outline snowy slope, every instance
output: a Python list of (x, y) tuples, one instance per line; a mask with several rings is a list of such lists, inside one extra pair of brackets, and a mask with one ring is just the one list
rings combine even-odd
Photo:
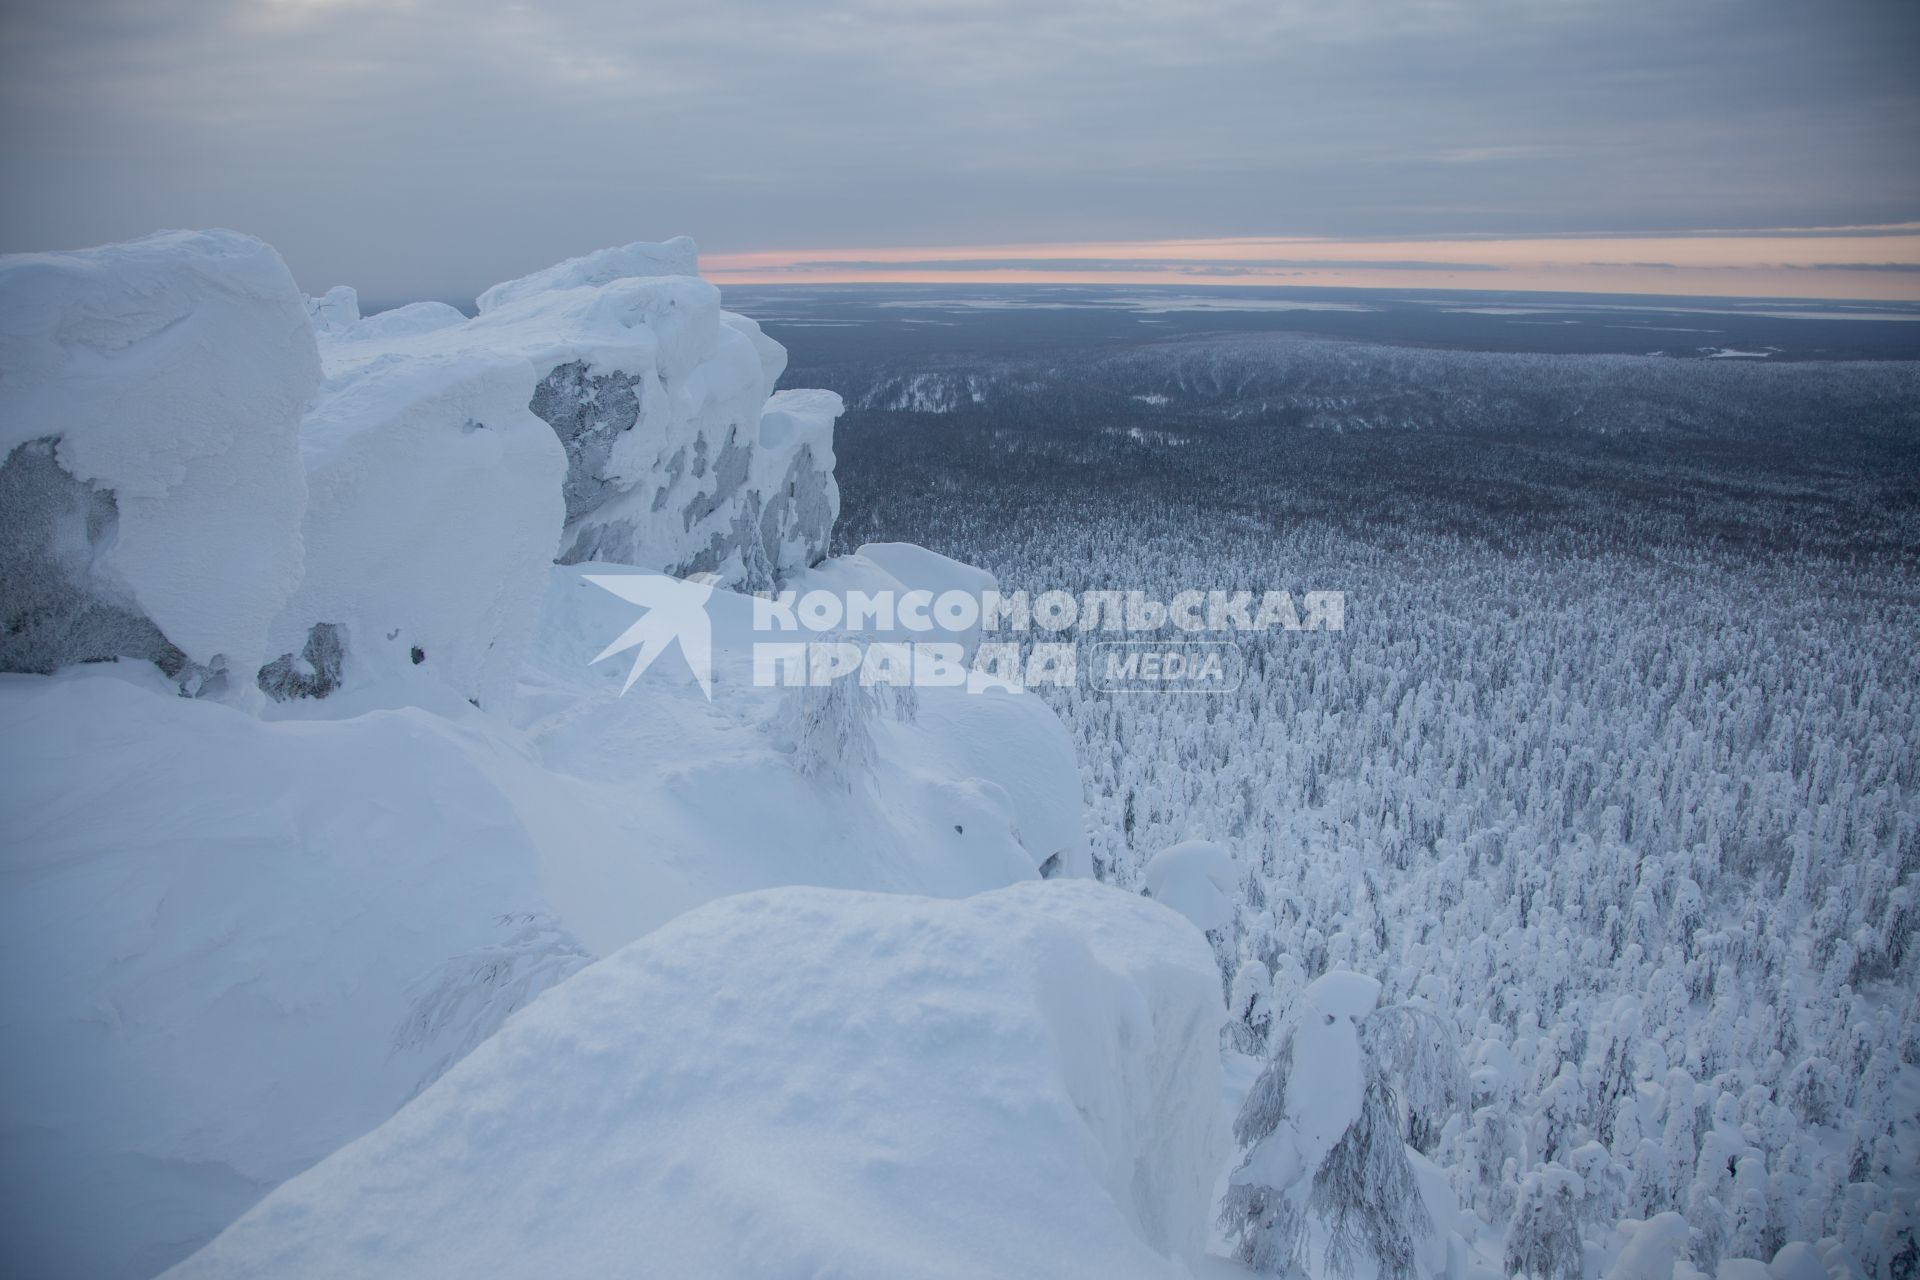
[(875, 764), (844, 791), (800, 775), (774, 726), (789, 692), (752, 685), (752, 600), (717, 590), (706, 606), (713, 627), (713, 699), (706, 700), (675, 653), (666, 654), (624, 696), (625, 660), (592, 661), (640, 612), (587, 578), (643, 571), (624, 566), (580, 565), (553, 569), (541, 627), (513, 713), (544, 770), (529, 776), (510, 756), (495, 757), (495, 773), (548, 854), (548, 878), (563, 916), (602, 953), (715, 896), (787, 883), (960, 896), (1031, 877), (1054, 854), (1071, 867), (1086, 864), (1073, 752), (1062, 725), (1040, 699), (974, 677), (966, 688), (922, 688), (914, 721), (878, 714), (869, 725), (877, 744)]
[(180, 698), (145, 664), (127, 669), (85, 668), (60, 677), (0, 676), (0, 828), (10, 833), (0, 875), (0, 924), (9, 940), (11, 980), (0, 989), (0, 1043), (9, 1066), (0, 1101), (0, 1251), (33, 1276), (144, 1276), (177, 1257), (271, 1187), (384, 1117), (411, 1094), (436, 1057), (434, 1045), (394, 1052), (414, 983), (451, 958), (501, 940), (501, 915), (543, 910), (534, 847), (511, 808), (474, 765), (461, 727), (421, 710), (380, 712), (347, 723), (266, 723), (219, 704)]
[(1175, 1277), (1182, 1271), (1169, 1257), (1197, 1252), (1220, 1150), (1217, 974), (1205, 942), (1173, 913), (1112, 889), (1071, 881), (1021, 886), (959, 902), (789, 889), (729, 899), (688, 915), (549, 992), (390, 1122), (283, 1187), (173, 1276), (460, 1277), (545, 1275), (1001, 1277)]
[(876, 721), (877, 761), (843, 790), (801, 775), (770, 726), (786, 692), (749, 686), (747, 598), (715, 594), (716, 696), (707, 702), (684, 668), (666, 660), (622, 697), (623, 663), (590, 661), (637, 611), (582, 577), (623, 566), (555, 567), (517, 701), (494, 715), (471, 707), (417, 667), (325, 699), (279, 703), (266, 721), (221, 704), (183, 699), (145, 664), (0, 678), (0, 825), (13, 835), (0, 875), (0, 913), (29, 974), (6, 991), (0, 1046), (20, 1066), (0, 1105), (4, 1245), (46, 1275), (145, 1275), (212, 1233), (269, 1187), (373, 1126), (540, 987), (720, 895), (793, 883), (959, 896), (1031, 878), (1051, 854), (1085, 863), (1072, 744), (1039, 699), (1007, 690), (926, 689), (917, 722)]

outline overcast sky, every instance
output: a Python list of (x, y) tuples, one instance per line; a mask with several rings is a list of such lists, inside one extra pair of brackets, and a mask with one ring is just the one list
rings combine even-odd
[[(1549, 287), (1461, 249), (1420, 253), (1418, 245), (1660, 233), (1660, 269), (1714, 238), (1671, 232), (1906, 225), (1920, 218), (1920, 6), (1899, 0), (899, 0), (814, 4), (802, 0), (653, 4), (631, 0), (3, 0), (0, 30), (0, 250), (76, 247), (172, 226), (233, 226), (273, 241), (309, 290), (353, 282), (367, 298), (469, 297), (484, 285), (602, 245), (688, 233), (735, 278), (787, 278), (780, 250), (858, 278), (884, 259), (1086, 262), (1088, 278), (1116, 275), (1114, 260), (1198, 260), (1214, 279), (1244, 279), (1335, 263), (1438, 261), (1457, 270), (1450, 287)], [(1920, 293), (1920, 235), (1901, 228), (1829, 238), (1791, 267), (1804, 295), (1912, 297)], [(1152, 242), (1252, 238), (1258, 248), (1157, 251)], [(1729, 292), (1762, 292), (1736, 262), (1718, 266)]]

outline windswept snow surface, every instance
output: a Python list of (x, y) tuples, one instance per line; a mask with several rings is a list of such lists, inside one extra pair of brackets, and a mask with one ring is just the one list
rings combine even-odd
[(410, 665), (372, 685), (279, 706), (267, 721), (219, 703), (183, 699), (147, 664), (84, 667), (56, 677), (0, 676), (0, 828), (10, 832), (0, 902), (16, 975), (0, 995), (0, 1040), (12, 1087), (0, 1094), (0, 1251), (42, 1276), (148, 1276), (210, 1236), (266, 1190), (371, 1127), (550, 982), (720, 895), (793, 884), (959, 896), (1031, 879), (1054, 852), (1086, 865), (1074, 755), (1062, 725), (1037, 697), (991, 686), (923, 690), (917, 721), (876, 720), (877, 761), (846, 790), (802, 777), (769, 727), (787, 693), (751, 686), (749, 598), (714, 593), (715, 689), (710, 703), (672, 651), (623, 697), (624, 661), (591, 662), (638, 612), (585, 577), (644, 570), (596, 564), (551, 568), (540, 625), (513, 704), (483, 714)]
[(961, 901), (788, 888), (728, 899), (690, 914), (551, 990), (384, 1126), (287, 1184), (171, 1275), (178, 1277), (461, 1277), (553, 1275), (964, 1277), (1178, 1277), (1200, 1246), (1221, 1147), (1218, 973), (1206, 943), (1177, 915), (1125, 893), (1082, 881), (1023, 885)]
[(0, 828), (8, 833), (0, 907), (11, 976), (0, 988), (0, 1043), (8, 1088), (0, 1092), (0, 1252), (14, 1275), (146, 1276), (180, 1256), (271, 1187), (382, 1119), (411, 1094), (431, 1060), (431, 1047), (395, 1052), (412, 984), (451, 958), (499, 941), (502, 914), (542, 910), (536, 849), (506, 800), (474, 761), (474, 731), (417, 708), (333, 723), (266, 723), (218, 703), (182, 699), (145, 663), (81, 669), (55, 677), (0, 675)]
[(555, 853), (550, 873), (563, 917), (601, 954), (717, 895), (793, 883), (959, 896), (1033, 877), (1050, 856), (1082, 867), (1087, 861), (1072, 747), (1060, 722), (1040, 699), (974, 675), (964, 687), (922, 688), (914, 721), (875, 717), (876, 764), (845, 793), (801, 777), (771, 726), (788, 692), (752, 685), (753, 600), (720, 590), (706, 604), (713, 637), (713, 699), (705, 700), (676, 651), (665, 653), (623, 697), (628, 656), (592, 661), (639, 611), (587, 578), (641, 570), (584, 564), (553, 570), (541, 629), (515, 711), (533, 748), (561, 785), (544, 776), (515, 794), (523, 816)]

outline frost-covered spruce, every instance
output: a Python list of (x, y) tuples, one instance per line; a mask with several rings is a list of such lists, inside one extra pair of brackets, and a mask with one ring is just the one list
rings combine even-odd
[[(1288, 1013), (1273, 1058), (1255, 1083), (1235, 1123), (1235, 1137), (1246, 1151), (1231, 1177), (1221, 1216), (1240, 1261), (1268, 1275), (1297, 1273), (1318, 1262), (1339, 1275), (1355, 1274), (1369, 1260), (1383, 1280), (1408, 1280), (1414, 1273), (1417, 1244), (1434, 1226), (1402, 1142), (1405, 1121), (1388, 1073), (1412, 1068), (1422, 1076), (1437, 1074), (1408, 1043), (1420, 1020), (1376, 1007), (1380, 983), (1357, 973), (1335, 971), (1311, 983)], [(1325, 1238), (1319, 1259), (1311, 1256), (1316, 1225)], [(1432, 1092), (1432, 1082), (1422, 1079), (1419, 1089)]]
[(1504, 1264), (1509, 1274), (1539, 1280), (1576, 1280), (1584, 1274), (1583, 1240), (1579, 1221), (1579, 1204), (1585, 1193), (1581, 1180), (1569, 1170), (1551, 1162), (1533, 1171), (1523, 1180), (1505, 1243)]
[(806, 681), (785, 692), (768, 727), (776, 742), (791, 753), (794, 768), (804, 776), (841, 790), (850, 790), (871, 771), (876, 758), (875, 725), (889, 700), (900, 718), (911, 719), (917, 712), (917, 697), (910, 691), (902, 698), (893, 689), (862, 681), (859, 669), (836, 674), (825, 658), (845, 637), (829, 636), (812, 650)]

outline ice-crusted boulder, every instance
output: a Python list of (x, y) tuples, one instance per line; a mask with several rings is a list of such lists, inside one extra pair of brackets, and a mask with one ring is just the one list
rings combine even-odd
[(806, 889), (773, 890), (721, 900), (689, 914), (547, 991), (384, 1126), (279, 1189), (170, 1276), (399, 1277), (546, 1275), (1001, 1277), (1177, 1277), (1203, 1246), (1208, 1202), (1222, 1152), (1217, 1037), (1223, 1016), (1211, 954), (1186, 923), (1157, 905), (1090, 882), (1030, 883), (959, 901)]
[(694, 243), (684, 238), (662, 244), (637, 243), (577, 258), (485, 292), (476, 319), (455, 321), (444, 304), (419, 304), (322, 334), (328, 366), (385, 354), (400, 359), (479, 351), (526, 360), (535, 372), (529, 407), (554, 432), (565, 451), (563, 563), (598, 561), (637, 565), (680, 574), (709, 571), (731, 586), (761, 588), (822, 558), (838, 510), (831, 428), (842, 406), (828, 391), (774, 391), (786, 353), (750, 319), (721, 310), (719, 290), (698, 278)]
[(195, 689), (236, 674), (243, 684), (269, 655), (269, 627), (297, 584), (301, 569), (300, 520), (306, 497), (298, 431), (302, 408), (319, 384), (320, 367), (305, 301), (278, 255), (263, 242), (231, 231), (166, 232), (118, 246), (0, 258), (0, 554), (0, 670), (47, 671), (71, 662), (126, 656), (151, 659)]
[(43, 671), (126, 655), (155, 661), (189, 692), (230, 691), (291, 702), (418, 667), (462, 697), (482, 703), (505, 696), (530, 634), (549, 562), (612, 561), (686, 574), (705, 570), (738, 587), (761, 588), (822, 558), (838, 507), (831, 438), (840, 400), (824, 391), (774, 391), (786, 354), (749, 319), (724, 312), (687, 239), (606, 250), (488, 290), (475, 320), (442, 303), (421, 302), (364, 318), (350, 286), (305, 299), (272, 248), (236, 232), (167, 232), (125, 245), (0, 259), (0, 671)]

